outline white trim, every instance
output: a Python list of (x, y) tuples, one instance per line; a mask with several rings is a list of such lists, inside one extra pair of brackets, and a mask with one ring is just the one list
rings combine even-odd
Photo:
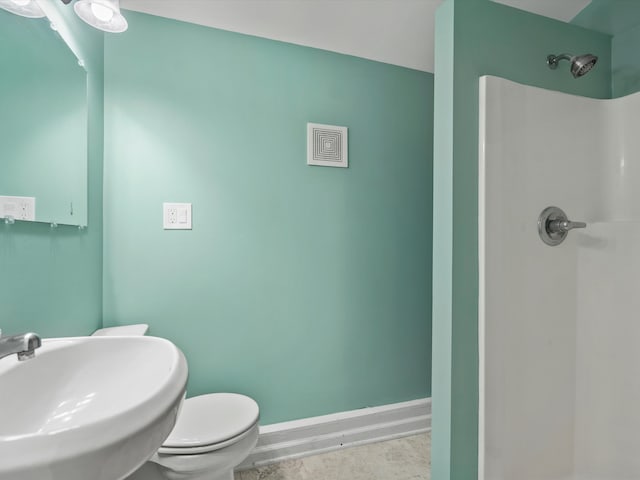
[(431, 398), (425, 398), (411, 401), (338, 413), (269, 425), (260, 427), (260, 435), (256, 447), (246, 460), (235, 469), (242, 470), (270, 464), (289, 459), (298, 458), (348, 447), (372, 443), (426, 432), (431, 429)]
[(485, 376), (486, 362), (485, 349), (486, 327), (485, 309), (486, 287), (486, 179), (487, 160), (485, 154), (486, 142), (487, 77), (482, 75), (479, 80), (479, 140), (478, 151), (478, 356), (478, 394), (478, 480), (485, 480)]

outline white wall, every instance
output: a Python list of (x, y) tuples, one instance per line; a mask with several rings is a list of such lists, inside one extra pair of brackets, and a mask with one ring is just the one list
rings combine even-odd
[[(603, 285), (626, 285), (640, 278), (640, 255), (636, 266), (629, 258), (633, 236), (617, 232), (627, 249), (613, 247), (620, 242), (604, 238), (599, 222), (640, 217), (640, 201), (632, 206), (631, 145), (640, 153), (640, 134), (623, 141), (633, 130), (629, 117), (634, 112), (625, 102), (588, 99), (521, 85), (493, 77), (482, 77), (480, 87), (481, 102), (480, 135), (480, 357), (480, 463), (481, 477), (487, 480), (528, 479), (574, 479), (578, 473), (604, 475), (590, 478), (639, 478), (620, 476), (637, 462), (619, 447), (627, 440), (636, 445), (621, 426), (606, 424), (612, 414), (617, 421), (635, 414), (629, 405), (640, 402), (639, 382), (627, 375), (640, 358), (633, 350), (636, 329), (627, 325), (636, 310), (635, 299), (622, 288), (615, 288), (605, 302), (602, 298)], [(564, 209), (571, 219), (589, 222), (588, 229), (572, 232), (562, 245), (549, 248), (538, 237), (537, 220), (539, 213), (550, 204)], [(603, 319), (614, 315), (622, 324), (626, 342), (621, 342)], [(622, 271), (610, 268), (611, 258), (626, 266)], [(627, 384), (608, 372), (612, 367), (625, 376)], [(601, 351), (599, 363), (592, 360), (591, 352)], [(628, 163), (621, 170), (621, 157)], [(610, 469), (613, 464), (626, 466)]]
[(576, 404), (576, 464), (577, 478), (615, 479), (640, 479), (640, 248), (640, 223), (628, 221), (590, 224), (589, 236), (578, 241), (578, 268), (577, 351)]
[(601, 159), (605, 168), (604, 182), (606, 191), (610, 193), (605, 196), (607, 211), (604, 220), (625, 221), (631, 221), (640, 220), (640, 162), (638, 158), (640, 151), (640, 133), (638, 129), (640, 102), (640, 96), (636, 94), (612, 100), (603, 101), (603, 117), (605, 121), (605, 127), (599, 136), (605, 145), (607, 154)]

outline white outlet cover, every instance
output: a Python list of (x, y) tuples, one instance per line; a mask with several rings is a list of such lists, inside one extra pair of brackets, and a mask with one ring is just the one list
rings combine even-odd
[(163, 228), (166, 230), (192, 230), (192, 203), (163, 203)]
[(35, 217), (36, 197), (0, 196), (0, 218), (10, 218), (14, 220), (35, 221)]

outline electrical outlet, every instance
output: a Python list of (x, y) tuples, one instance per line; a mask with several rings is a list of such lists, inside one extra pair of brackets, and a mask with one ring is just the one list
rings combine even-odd
[(24, 201), (20, 201), (18, 204), (18, 219), (23, 220), (27, 220), (29, 216), (29, 207), (28, 202)]
[(167, 222), (171, 225), (175, 225), (177, 222), (177, 207), (173, 206), (172, 206), (167, 209)]
[(188, 230), (192, 229), (192, 216), (191, 211), (192, 203), (163, 203), (163, 228), (166, 230), (173, 229)]
[(0, 196), (0, 217), (5, 218), (13, 218), (14, 220), (35, 221), (35, 207), (36, 201), (35, 197), (20, 197)]

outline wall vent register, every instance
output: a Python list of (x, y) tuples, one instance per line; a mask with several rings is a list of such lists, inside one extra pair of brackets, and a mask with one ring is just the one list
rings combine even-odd
[(348, 131), (347, 127), (336, 126), (312, 123), (307, 123), (307, 164), (321, 166), (341, 167), (345, 168), (348, 167)]

